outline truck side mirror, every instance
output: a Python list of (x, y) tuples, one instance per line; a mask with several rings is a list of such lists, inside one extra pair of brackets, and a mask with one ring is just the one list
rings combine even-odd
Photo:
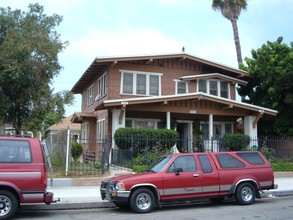
[(177, 176), (178, 175), (181, 173), (179, 172), (183, 172), (183, 169), (181, 168), (176, 168), (175, 172)]

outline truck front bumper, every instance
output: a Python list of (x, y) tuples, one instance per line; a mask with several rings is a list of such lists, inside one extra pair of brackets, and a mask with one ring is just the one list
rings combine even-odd
[(113, 186), (112, 182), (110, 180), (106, 180), (101, 182), (100, 191), (101, 198), (102, 200), (106, 200), (110, 202), (119, 203), (128, 203), (128, 199), (130, 195), (130, 191), (119, 191), (114, 189)]

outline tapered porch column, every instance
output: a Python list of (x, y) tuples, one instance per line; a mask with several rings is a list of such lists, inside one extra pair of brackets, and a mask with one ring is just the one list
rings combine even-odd
[[(258, 137), (257, 128), (257, 124), (256, 122), (254, 127), (254, 125), (255, 119), (256, 121), (256, 116), (248, 116), (244, 117), (244, 133), (248, 135), (249, 137), (250, 135), (251, 140), (254, 139), (256, 139)], [(256, 143), (253, 143), (253, 141), (251, 141), (250, 146), (252, 146)]]
[(213, 142), (212, 140), (213, 136), (213, 114), (210, 114), (209, 117), (209, 134), (208, 147), (208, 151), (214, 151)]
[(166, 112), (166, 127), (167, 129), (171, 129), (171, 116), (170, 112)]
[(212, 139), (213, 135), (213, 114), (210, 114), (209, 117), (209, 139)]

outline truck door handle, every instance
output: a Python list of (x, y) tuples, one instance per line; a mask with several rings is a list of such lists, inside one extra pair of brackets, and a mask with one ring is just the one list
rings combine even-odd
[(199, 177), (199, 174), (193, 174), (193, 177)]

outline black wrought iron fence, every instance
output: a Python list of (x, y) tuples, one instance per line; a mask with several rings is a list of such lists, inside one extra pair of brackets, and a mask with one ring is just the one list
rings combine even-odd
[[(154, 138), (150, 139), (146, 138), (141, 139), (135, 138), (120, 140), (120, 144), (123, 143), (123, 149), (119, 148), (111, 138), (100, 140), (95, 139), (87, 140), (76, 140), (69, 137), (69, 146), (66, 137), (66, 132), (60, 132), (60, 134), (55, 137), (53, 141), (46, 141), (53, 165), (54, 173), (59, 172), (65, 174), (66, 171), (69, 175), (101, 175), (105, 172), (110, 170), (108, 168), (115, 169), (132, 168), (134, 159), (149, 161), (156, 155), (170, 153), (195, 152), (215, 152), (227, 150), (223, 148), (223, 139), (218, 137), (209, 139), (195, 139), (187, 138), (174, 141), (169, 139), (163, 140)], [(277, 159), (282, 160), (289, 160), (293, 161), (293, 137), (278, 137), (268, 136), (266, 137), (251, 138), (247, 149), (256, 150), (266, 150)], [(74, 141), (78, 141), (82, 146), (83, 151), (77, 161), (74, 161), (71, 152), (71, 143)]]

